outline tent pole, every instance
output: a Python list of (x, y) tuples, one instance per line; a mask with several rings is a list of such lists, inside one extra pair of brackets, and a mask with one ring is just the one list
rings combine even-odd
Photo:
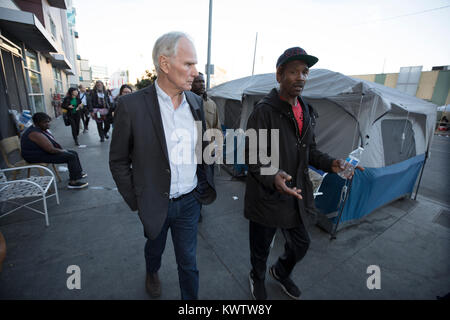
[[(336, 239), (336, 235), (338, 226), (340, 222), (341, 217), (347, 200), (350, 192), (353, 180), (353, 178), (351, 178), (349, 183), (348, 188), (345, 195), (337, 220), (336, 224), (333, 231), (332, 232), (330, 237), (330, 241)], [(345, 187), (347, 187), (348, 180), (347, 180), (344, 186)]]
[(431, 146), (431, 141), (433, 136), (432, 135), (428, 144), (423, 165), (421, 171), (418, 183), (414, 197), (414, 201), (416, 201), (422, 177), (424, 169), (424, 168), (429, 157), (429, 154)]
[(255, 60), (256, 56), (257, 42), (258, 36), (258, 32), (256, 32), (255, 44), (254, 53), (253, 61), (252, 76), (254, 75)]
[(414, 197), (414, 200), (416, 200), (420, 185), (424, 169), (425, 166), (428, 158), (429, 150), (427, 150), (424, 161), (421, 171), (418, 183)]

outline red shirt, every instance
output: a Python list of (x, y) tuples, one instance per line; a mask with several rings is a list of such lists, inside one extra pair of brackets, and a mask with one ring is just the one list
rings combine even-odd
[(303, 126), (303, 111), (300, 103), (298, 99), (297, 100), (297, 104), (294, 106), (292, 106), (293, 113), (298, 125), (299, 130), (299, 134), (301, 135)]

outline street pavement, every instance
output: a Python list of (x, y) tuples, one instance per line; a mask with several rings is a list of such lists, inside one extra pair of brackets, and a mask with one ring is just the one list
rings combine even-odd
[(426, 163), (418, 194), (448, 205), (450, 204), (450, 181), (449, 177), (450, 169), (450, 133), (446, 135), (439, 133), (438, 135), (434, 135), (432, 144), (430, 150), (430, 156)]
[[(88, 174), (89, 188), (81, 190), (67, 190), (68, 172), (61, 173), (63, 180), (59, 185), (61, 204), (57, 205), (53, 198), (48, 201), (50, 227), (45, 227), (44, 217), (30, 211), (22, 210), (0, 220), (0, 229), (7, 242), (7, 255), (0, 278), (0, 299), (150, 299), (145, 290), (144, 236), (142, 226), (136, 213), (131, 212), (117, 191), (108, 166), (109, 140), (101, 144), (94, 124), (91, 120), (89, 133), (81, 134), (79, 141), (85, 148), (74, 147), (69, 127), (65, 127), (61, 118), (52, 121), (52, 131), (64, 147), (78, 151), (84, 170)], [(306, 256), (295, 268), (291, 276), (302, 290), (302, 299), (351, 299), (426, 299), (433, 300), (450, 292), (450, 212), (448, 180), (448, 138), (434, 140), (432, 157), (427, 164), (417, 200), (402, 199), (376, 210), (358, 224), (339, 231), (335, 240), (331, 241), (328, 234), (315, 227), (310, 230), (312, 244)], [(200, 279), (199, 298), (209, 300), (240, 300), (251, 299), (247, 277), (250, 269), (248, 237), (248, 221), (243, 217), (244, 181), (234, 179), (222, 169), (216, 168), (216, 185), (219, 197), (212, 205), (203, 207), (203, 222), (199, 224), (197, 256)], [(162, 286), (161, 300), (180, 298), (176, 261), (169, 233), (160, 271)], [(81, 289), (68, 289), (68, 266), (78, 266), (81, 271)], [(267, 275), (266, 286), (269, 299), (289, 299), (275, 282)], [(283, 236), (278, 232), (267, 263), (274, 263), (284, 248)], [(380, 271), (380, 288), (368, 289), (373, 277), (369, 267), (376, 265)]]

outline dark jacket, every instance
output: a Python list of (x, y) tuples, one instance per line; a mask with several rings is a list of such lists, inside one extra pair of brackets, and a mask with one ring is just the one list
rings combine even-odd
[(92, 90), (90, 94), (89, 107), (89, 111), (92, 112), (94, 108), (110, 108), (110, 103), (108, 93), (105, 91), (103, 92), (105, 97), (104, 99), (105, 103), (103, 106), (99, 104), (99, 102), (97, 92), (96, 90)]
[[(271, 163), (262, 166), (259, 157), (257, 164), (249, 164), (249, 170), (247, 178), (244, 211), (245, 217), (260, 224), (270, 227), (290, 228), (297, 227), (302, 222), (307, 225), (315, 222), (315, 211), (312, 185), (308, 173), (308, 164), (324, 171), (330, 172), (333, 159), (316, 148), (314, 132), (316, 114), (313, 109), (309, 106), (298, 96), (303, 112), (303, 127), (300, 135), (297, 123), (294, 117), (291, 105), (280, 99), (278, 91), (274, 89), (258, 103), (248, 120), (247, 129), (279, 129), (279, 165), (274, 169), (280, 169), (292, 176), (292, 181), (288, 183), (288, 187), (296, 187), (302, 190), (302, 200), (298, 200), (292, 196), (282, 194), (274, 188), (274, 179), (276, 174), (268, 175), (261, 175), (261, 167), (275, 166)], [(267, 154), (271, 156), (272, 152), (270, 141), (270, 135), (268, 134)], [(248, 157), (249, 146), (247, 139), (246, 148), (246, 156)], [(258, 153), (261, 148), (258, 140)]]
[(107, 118), (110, 123), (114, 123), (114, 119), (113, 112), (114, 114), (117, 107), (118, 101), (118, 100), (120, 96), (117, 96), (111, 104), (108, 113)]
[[(72, 97), (66, 96), (65, 96), (61, 105), (61, 109), (62, 108), (66, 110), (67, 110), (67, 114), (68, 116), (72, 116), (73, 115), (72, 111), (73, 110), (69, 108)], [(77, 106), (81, 104), (82, 103), (80, 98), (78, 97), (76, 97), (77, 101)], [(78, 110), (77, 113), (81, 113), (82, 111), (83, 110)]]
[[(166, 219), (168, 210), (171, 174), (168, 154), (163, 125), (155, 86), (152, 85), (141, 90), (122, 96), (118, 100), (115, 116), (115, 125), (111, 141), (109, 162), (111, 172), (120, 193), (133, 212), (137, 210), (144, 227), (145, 234), (153, 240), (157, 237)], [(193, 195), (203, 204), (211, 203), (217, 198), (213, 180), (212, 167), (203, 163), (197, 165), (197, 175), (198, 183)], [(184, 92), (195, 121), (202, 121), (202, 132), (206, 130), (201, 98), (191, 92)], [(203, 150), (206, 146), (207, 142), (202, 142)]]

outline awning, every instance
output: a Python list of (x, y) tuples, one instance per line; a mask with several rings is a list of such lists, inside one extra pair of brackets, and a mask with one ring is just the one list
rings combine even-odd
[(48, 55), (53, 66), (59, 69), (70, 69), (73, 67), (72, 66), (63, 53), (54, 53), (52, 52), (48, 54)]
[(75, 75), (75, 72), (71, 69), (67, 69), (63, 70), (67, 75)]
[(5, 31), (12, 36), (23, 42), (29, 47), (37, 51), (44, 52), (57, 52), (58, 50), (55, 42), (39, 21), (35, 15), (29, 12), (22, 11), (4, 8), (1, 8), (0, 13), (0, 29)]
[(65, 1), (66, 0), (48, 0), (48, 2), (50, 6), (62, 9), (67, 9), (67, 7)]

